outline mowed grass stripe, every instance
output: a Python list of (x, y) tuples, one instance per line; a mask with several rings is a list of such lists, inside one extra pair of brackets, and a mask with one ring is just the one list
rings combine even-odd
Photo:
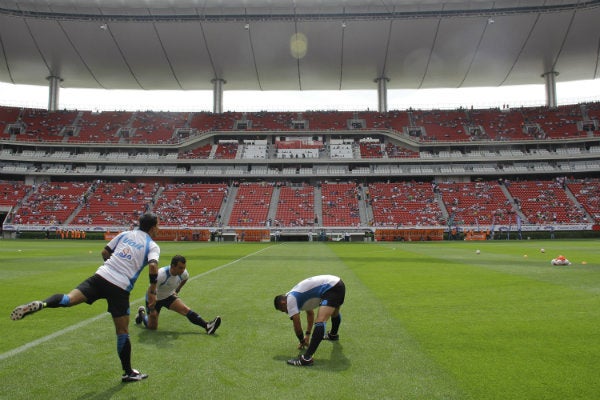
[[(504, 264), (505, 271), (490, 269), (488, 264), (479, 266), (471, 246), (450, 246), (446, 243), (438, 245), (416, 243), (382, 247), (395, 249), (387, 261), (370, 265), (363, 261), (363, 249), (339, 248), (338, 252), (365, 282), (376, 289), (377, 295), (422, 346), (440, 365), (454, 375), (471, 397), (479, 399), (488, 398), (594, 398), (599, 388), (596, 378), (599, 370), (596, 362), (600, 351), (598, 343), (599, 299), (587, 288), (598, 287), (598, 273), (590, 266), (583, 266), (589, 273), (582, 275), (576, 267), (558, 272), (571, 274), (564, 286), (558, 281), (556, 267), (550, 267), (546, 260), (531, 274), (529, 259), (523, 260), (519, 243), (512, 248), (503, 245), (503, 251), (496, 256), (496, 262)], [(578, 291), (578, 281), (586, 281), (586, 289)], [(588, 242), (588, 246), (597, 246), (595, 242)]]

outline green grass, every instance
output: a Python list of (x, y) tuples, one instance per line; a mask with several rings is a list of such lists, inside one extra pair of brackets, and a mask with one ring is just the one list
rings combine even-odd
[[(15, 305), (69, 291), (98, 268), (103, 241), (0, 241), (0, 316), (0, 332), (0, 399), (130, 399), (134, 398), (281, 399), (562, 399), (595, 399), (600, 391), (600, 255), (597, 241), (547, 241), (400, 243), (161, 243), (163, 266), (176, 252), (186, 256), (192, 278), (180, 294), (185, 302), (206, 319), (221, 315), (224, 323), (214, 336), (208, 336), (181, 316), (166, 310), (161, 315), (159, 331), (151, 332), (132, 324), (130, 330), (133, 349), (133, 366), (151, 375), (147, 381), (121, 385), (114, 330), (104, 301), (68, 309), (49, 309), (15, 322), (7, 318)], [(297, 355), (296, 340), (288, 317), (273, 309), (272, 298), (308, 276), (326, 273), (340, 275), (348, 286), (339, 342), (323, 342), (316, 353), (314, 367), (300, 368), (285, 365), (286, 359)], [(132, 294), (132, 310), (141, 304), (147, 281), (145, 273)], [(574, 263), (569, 267), (552, 267), (548, 260), (562, 253)]]

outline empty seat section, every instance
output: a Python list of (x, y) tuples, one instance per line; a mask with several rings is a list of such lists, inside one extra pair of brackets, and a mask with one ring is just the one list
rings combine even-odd
[(273, 192), (273, 183), (241, 183), (238, 188), (237, 193), (229, 219), (228, 225), (232, 226), (255, 227), (262, 227), (267, 225), (268, 213)]
[(86, 193), (90, 187), (90, 183), (56, 182), (44, 182), (32, 188), (32, 193), (22, 204), (16, 211), (13, 220), (14, 223), (21, 224), (59, 225), (65, 223), (77, 207), (83, 204)]
[(135, 143), (168, 143), (173, 141), (174, 134), (177, 128), (185, 128), (188, 116), (188, 113), (168, 112), (136, 112), (131, 126), (134, 130), (133, 136), (129, 137), (128, 142)]
[(355, 183), (324, 183), (321, 185), (322, 199), (322, 226), (356, 226), (360, 225), (360, 218), (358, 200), (358, 189)]
[(513, 204), (504, 194), (499, 184), (495, 181), (489, 182), (472, 182), (450, 183), (440, 183), (438, 187), (442, 197), (445, 206), (449, 215), (453, 220), (455, 224), (477, 225), (508, 224), (515, 221), (515, 212), (513, 208)]
[(86, 110), (78, 120), (79, 132), (76, 136), (69, 138), (69, 142), (92, 142), (107, 143), (120, 141), (118, 135), (119, 129), (126, 127), (132, 116), (132, 112), (123, 112), (113, 111), (96, 113)]
[(139, 216), (149, 209), (155, 193), (157, 189), (157, 185), (146, 183), (116, 182), (97, 182), (95, 189), (86, 199), (81, 210), (73, 220), (73, 224), (80, 224), (130, 227), (138, 224)]
[(564, 183), (561, 179), (549, 181), (545, 180), (537, 181), (528, 181), (510, 182), (507, 188), (518, 204), (527, 221), (532, 224), (541, 224), (582, 223), (586, 222), (585, 215), (582, 211), (567, 195), (563, 187)]
[(221, 221), (220, 210), (222, 205), (228, 194), (228, 189), (226, 184), (167, 184), (161, 194), (154, 209), (157, 214), (161, 216), (161, 225), (166, 226), (193, 227), (201, 226), (202, 227), (217, 226)]
[(411, 226), (436, 226), (444, 223), (443, 214), (436, 201), (431, 183), (415, 182), (399, 182), (395, 183), (373, 183), (368, 186), (368, 194), (367, 199), (371, 206), (373, 214), (373, 224), (377, 226), (388, 226), (392, 227)]
[(280, 191), (274, 226), (290, 227), (299, 226), (310, 226), (314, 225), (314, 186), (304, 185), (302, 186), (281, 186)]
[(593, 221), (587, 221), (590, 222), (600, 223), (600, 179), (594, 178), (583, 179), (568, 183), (567, 185), (569, 189), (578, 201), (590, 215), (593, 219)]

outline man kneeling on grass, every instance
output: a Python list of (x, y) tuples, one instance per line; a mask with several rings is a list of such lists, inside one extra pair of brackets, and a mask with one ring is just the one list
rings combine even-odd
[[(345, 286), (341, 278), (331, 275), (320, 275), (303, 280), (295, 286), (286, 294), (277, 295), (274, 299), (274, 305), (277, 310), (287, 313), (293, 324), (294, 331), (299, 341), (298, 350), (308, 347), (305, 353), (299, 357), (287, 361), (288, 365), (301, 366), (309, 366), (313, 364), (313, 356), (322, 340), (330, 340), (334, 341), (339, 339), (338, 332), (341, 321), (340, 307), (344, 303), (345, 293)], [(307, 330), (303, 332), (300, 316), (300, 311), (306, 311), (307, 323)], [(332, 327), (329, 333), (325, 331), (326, 323), (331, 317)], [(319, 309), (315, 320), (314, 310), (317, 306)], [(314, 330), (311, 334), (314, 323)]]
[(148, 298), (146, 298), (146, 307), (140, 306), (135, 320), (136, 324), (143, 323), (148, 329), (155, 330), (158, 328), (158, 320), (160, 312), (163, 307), (176, 312), (188, 318), (190, 322), (205, 329), (208, 334), (214, 334), (221, 322), (221, 318), (218, 316), (208, 323), (200, 316), (186, 305), (178, 296), (181, 289), (185, 284), (189, 278), (189, 273), (186, 268), (186, 257), (177, 255), (172, 258), (170, 265), (162, 267), (158, 271), (156, 290), (156, 303), (152, 304), (148, 302)]

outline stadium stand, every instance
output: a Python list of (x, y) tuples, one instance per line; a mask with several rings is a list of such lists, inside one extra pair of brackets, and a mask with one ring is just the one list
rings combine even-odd
[(431, 183), (417, 182), (386, 183), (378, 182), (369, 184), (367, 198), (372, 208), (373, 214), (373, 226), (390, 226), (394, 227), (409, 226), (434, 226), (443, 225), (445, 220), (440, 207), (436, 200), (434, 191)]
[(156, 185), (142, 183), (120, 182), (109, 182), (100, 181), (93, 183), (88, 194), (83, 198), (81, 206), (74, 216), (73, 223), (80, 225), (103, 226), (123, 226), (128, 227), (136, 224), (141, 214), (149, 209), (157, 189)]
[(475, 225), (510, 224), (515, 213), (513, 205), (510, 199), (505, 196), (500, 186), (497, 182), (472, 182), (450, 183), (442, 182), (437, 185), (443, 201), (448, 213), (453, 219), (455, 224), (466, 225)]
[(161, 226), (187, 227), (210, 227), (218, 225), (221, 219), (220, 210), (227, 198), (228, 189), (226, 184), (167, 184), (158, 197), (154, 211), (161, 216)]
[(280, 189), (274, 226), (281, 227), (302, 227), (314, 225), (315, 213), (314, 202), (315, 200), (314, 187), (310, 185), (304, 184), (300, 186), (281, 186)]
[(287, 230), (388, 229), (446, 226), (450, 224), (469, 226), (507, 226), (516, 224), (558, 227), (568, 225), (590, 229), (598, 223), (598, 186), (600, 138), (597, 122), (600, 112), (598, 102), (552, 108), (541, 107), (485, 110), (360, 112), (315, 111), (296, 113), (259, 112), (253, 113), (178, 113), (65, 111), (50, 113), (41, 110), (0, 107), (0, 119), (3, 129), (0, 139), (0, 170), (2, 177), (0, 212), (6, 213), (3, 227), (10, 229), (42, 229), (49, 226), (72, 225), (84, 230), (131, 225), (141, 211), (152, 210), (163, 214), (165, 228), (197, 227), (228, 229), (260, 229), (248, 237), (265, 238), (264, 227)]
[(357, 185), (354, 183), (330, 183), (326, 182), (321, 185), (322, 203), (323, 213), (322, 220), (323, 226), (359, 226), (360, 222), (358, 198), (359, 192)]
[(243, 226), (252, 227), (267, 226), (268, 215), (274, 188), (274, 184), (270, 183), (241, 183), (237, 189), (233, 207), (229, 219), (228, 224), (234, 226)]
[(119, 130), (127, 126), (132, 117), (132, 113), (128, 112), (103, 112), (97, 113), (89, 111), (84, 111), (81, 115), (77, 122), (80, 130), (69, 139), (70, 142), (93, 143), (104, 143), (119, 142)]
[(14, 224), (33, 225), (58, 225), (69, 223), (69, 218), (77, 208), (83, 204), (85, 195), (92, 186), (88, 183), (62, 182), (44, 182), (39, 185), (33, 185), (30, 190), (30, 194), (23, 199), (22, 203), (15, 208), (11, 216), (10, 222)]
[(512, 182), (506, 187), (528, 223), (541, 225), (548, 224), (585, 223), (585, 214), (582, 209), (573, 199), (569, 198), (565, 190), (566, 183), (562, 178), (550, 181), (546, 180)]

